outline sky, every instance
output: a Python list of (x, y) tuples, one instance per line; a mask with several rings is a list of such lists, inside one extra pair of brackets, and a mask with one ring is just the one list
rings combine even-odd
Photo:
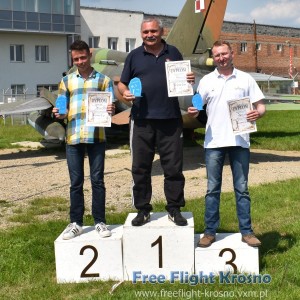
[[(300, 28), (300, 0), (228, 0), (224, 21), (231, 21), (251, 23), (255, 20), (256, 24), (262, 24)], [(86, 6), (106, 8), (126, 10), (139, 11), (151, 14), (158, 14), (172, 16), (177, 16), (185, 3), (185, 0), (80, 0), (81, 6)]]

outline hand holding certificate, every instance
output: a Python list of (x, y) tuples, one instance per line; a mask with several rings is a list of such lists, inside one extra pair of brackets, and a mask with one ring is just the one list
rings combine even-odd
[(86, 121), (86, 125), (88, 126), (103, 127), (111, 127), (111, 116), (107, 111), (107, 107), (112, 101), (112, 93), (110, 92), (100, 92), (95, 91), (97, 92), (91, 92), (87, 93), (86, 104), (86, 114), (87, 116)]
[(253, 132), (257, 131), (256, 123), (247, 121), (247, 112), (248, 112), (253, 109), (252, 108), (252, 104), (249, 98), (245, 97), (247, 98), (243, 98), (235, 100), (230, 100), (226, 103), (228, 103), (229, 112), (232, 125), (233, 133), (236, 134), (240, 134)]
[(171, 97), (180, 96), (193, 95), (193, 89), (192, 85), (188, 82), (186, 77), (187, 73), (191, 72), (191, 68), (190, 61), (188, 60), (184, 60), (182, 61), (168, 61), (165, 63), (166, 67), (166, 72), (168, 91), (168, 96)]

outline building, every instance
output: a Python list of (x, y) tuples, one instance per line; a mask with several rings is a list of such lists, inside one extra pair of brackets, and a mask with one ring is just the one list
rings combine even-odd
[(140, 45), (142, 42), (139, 31), (140, 25), (144, 16), (143, 12), (123, 11), (95, 8), (81, 7), (81, 36), (83, 40), (87, 41), (91, 48), (106, 48), (114, 50), (118, 50), (128, 52)]
[[(143, 18), (151, 16), (138, 11), (122, 11), (114, 9), (106, 9), (86, 7), (80, 7), (80, 0), (0, 0), (0, 52), (2, 56), (0, 78), (0, 89), (3, 95), (0, 99), (0, 103), (15, 98), (19, 95), (38, 94), (38, 87), (47, 87), (51, 90), (56, 89), (62, 75), (71, 65), (68, 49), (70, 44), (76, 39), (80, 38), (88, 42), (90, 47), (101, 47), (128, 52), (142, 43), (140, 35), (140, 25)], [(297, 79), (297, 74), (300, 69), (300, 62), (298, 57), (300, 44), (300, 28), (294, 28), (224, 21), (220, 38), (231, 42), (235, 53), (235, 58), (234, 62), (237, 67), (248, 72), (257, 72), (289, 78), (290, 74)], [(166, 36), (177, 17), (161, 16), (165, 29)]]
[[(235, 22), (224, 21), (220, 38), (229, 41), (232, 45), (235, 54), (235, 58), (234, 62), (237, 67), (248, 72), (256, 72), (285, 77), (295, 76), (300, 68), (300, 59), (298, 56), (300, 49), (300, 28), (295, 28)], [(90, 46), (94, 48), (97, 44), (101, 47), (129, 52), (133, 48), (140, 45), (141, 41), (139, 29), (142, 18), (151, 16), (141, 12), (123, 11), (119, 11), (112, 9), (106, 9), (85, 7), (81, 7), (81, 24), (82, 28), (81, 35), (82, 39), (90, 41)], [(158, 15), (162, 20), (165, 27), (165, 36), (169, 31), (177, 17)], [(121, 29), (119, 24), (122, 24)]]
[(285, 77), (295, 76), (300, 70), (300, 59), (298, 56), (300, 53), (300, 28), (280, 27), (280, 26), (252, 24), (246, 23), (229, 22), (225, 21), (223, 24), (222, 30), (220, 38), (228, 41), (232, 44), (235, 55), (234, 61), (236, 66), (248, 72), (256, 72), (270, 74)]
[(0, 88), (4, 98), (9, 98), (13, 101), (19, 95), (37, 94), (38, 88), (44, 86), (52, 89), (56, 89), (63, 72), (67, 70), (68, 66), (68, 46), (75, 38), (81, 34), (80, 17), (80, 0), (0, 0), (0, 47), (1, 59)]

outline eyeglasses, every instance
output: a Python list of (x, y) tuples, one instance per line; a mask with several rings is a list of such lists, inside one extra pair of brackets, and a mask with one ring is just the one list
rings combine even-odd
[(145, 30), (141, 32), (144, 34), (148, 34), (149, 32), (152, 33), (156, 33), (159, 31), (154, 29), (152, 30)]

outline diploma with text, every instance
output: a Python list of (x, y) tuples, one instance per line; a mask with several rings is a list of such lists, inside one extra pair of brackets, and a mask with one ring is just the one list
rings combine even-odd
[(193, 90), (193, 86), (188, 82), (187, 83), (186, 73), (191, 72), (191, 68), (190, 61), (188, 60), (184, 60), (180, 61), (167, 61), (165, 64), (166, 68), (166, 72), (168, 92), (168, 96), (171, 97), (183, 96), (192, 95), (194, 94)]
[(87, 113), (86, 124), (87, 126), (104, 127), (111, 127), (111, 116), (107, 111), (107, 107), (112, 101), (112, 93), (110, 92), (100, 92), (94, 91), (96, 92), (91, 92), (87, 93), (86, 104), (86, 115)]
[(233, 131), (234, 134), (240, 134), (253, 132), (257, 131), (256, 122), (251, 122), (247, 121), (247, 112), (248, 112), (253, 109), (252, 108), (252, 104), (249, 98), (246, 97), (244, 98), (234, 100), (230, 100), (226, 103), (228, 103), (229, 112)]

